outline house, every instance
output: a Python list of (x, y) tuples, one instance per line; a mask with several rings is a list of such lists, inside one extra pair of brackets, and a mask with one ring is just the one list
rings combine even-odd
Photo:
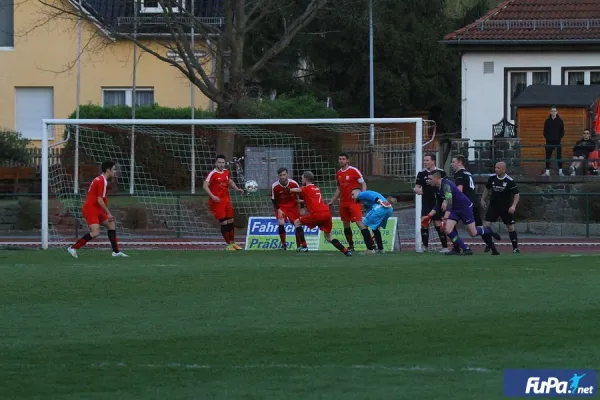
[(535, 84), (527, 87), (512, 103), (516, 110), (516, 125), (521, 147), (521, 166), (525, 168), (531, 167), (529, 172), (536, 174), (540, 173), (541, 165), (536, 160), (545, 159), (545, 138), (539, 133), (549, 115), (549, 105), (556, 106), (560, 116), (563, 120), (565, 129), (565, 135), (562, 141), (563, 145), (562, 154), (563, 159), (569, 159), (573, 157), (572, 148), (575, 142), (581, 139), (583, 130), (592, 128), (598, 103), (600, 99), (600, 85), (549, 85)]
[[(0, 96), (2, 100), (0, 111), (0, 127), (17, 130), (38, 144), (41, 137), (41, 119), (46, 118), (66, 118), (76, 109), (78, 38), (75, 18), (48, 19), (48, 15), (54, 11), (37, 0), (0, 0)], [(93, 24), (84, 20), (82, 24), (82, 43), (80, 91), (79, 104), (128, 105), (133, 104), (133, 46), (130, 41), (113, 39), (100, 23)], [(150, 105), (155, 103), (169, 107), (189, 107), (191, 95), (189, 80), (177, 69), (138, 48), (136, 72), (136, 105)], [(143, 38), (145, 44), (165, 57), (174, 57), (173, 52), (167, 49), (161, 26), (162, 10), (157, 1), (138, 0), (140, 5), (136, 24), (140, 26), (138, 35)], [(82, 0), (85, 12), (94, 15), (98, 21), (108, 21), (119, 25), (120, 29), (132, 31), (133, 1), (127, 2), (112, 0)], [(219, 19), (220, 8), (216, 7), (221, 1), (199, 1), (194, 15), (209, 15), (216, 23)], [(199, 43), (198, 55), (209, 77), (214, 69), (204, 43)], [(195, 87), (195, 108), (209, 109), (210, 101)], [(75, 13), (78, 1), (55, 0)], [(184, 8), (187, 3), (180, 3)]]
[[(514, 125), (517, 115), (517, 110), (513, 102), (526, 87), (534, 84), (557, 85), (581, 85), (600, 84), (600, 0), (505, 0), (475, 22), (445, 36), (443, 43), (461, 53), (462, 105), (462, 137), (474, 140), (488, 140), (492, 138), (492, 125), (504, 120)], [(543, 125), (539, 125), (537, 134), (542, 135)], [(521, 135), (517, 128), (517, 136)]]

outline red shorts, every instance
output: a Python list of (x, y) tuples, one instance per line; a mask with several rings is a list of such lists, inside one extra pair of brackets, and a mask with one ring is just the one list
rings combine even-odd
[(300, 214), (299, 210), (297, 206), (292, 206), (294, 207), (280, 207), (280, 210), (275, 210), (275, 216), (278, 220), (279, 218), (279, 211), (283, 212), (283, 217), (285, 223), (286, 219), (291, 223), (295, 221), (300, 218)]
[(218, 203), (211, 200), (209, 202), (209, 206), (212, 213), (215, 218), (216, 219), (221, 222), (222, 220), (229, 219), (233, 219), (234, 213), (232, 205), (230, 199), (222, 200)]
[(102, 209), (98, 208), (91, 208), (83, 207), (82, 210), (83, 217), (84, 217), (88, 226), (91, 225), (101, 224), (107, 220), (108, 216)]
[(330, 213), (316, 214), (312, 214), (308, 213), (300, 217), (299, 219), (302, 224), (312, 229), (313, 228), (318, 226), (320, 230), (326, 233), (330, 233), (332, 230), (332, 217)]
[(362, 221), (362, 207), (361, 203), (357, 203), (353, 201), (351, 202), (340, 202), (340, 217), (343, 222), (358, 222)]

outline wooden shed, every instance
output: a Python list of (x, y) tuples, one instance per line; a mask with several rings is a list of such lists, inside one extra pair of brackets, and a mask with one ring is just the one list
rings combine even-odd
[[(533, 85), (528, 87), (511, 103), (517, 110), (516, 124), (517, 135), (520, 139), (522, 164), (531, 173), (536, 173), (543, 170), (545, 154), (543, 130), (545, 121), (549, 116), (550, 106), (556, 106), (558, 110), (558, 115), (563, 119), (565, 128), (565, 135), (562, 141), (562, 159), (572, 159), (572, 146), (581, 138), (583, 130), (592, 128), (596, 102), (600, 99), (600, 85)], [(540, 161), (525, 161), (528, 159), (535, 159)]]

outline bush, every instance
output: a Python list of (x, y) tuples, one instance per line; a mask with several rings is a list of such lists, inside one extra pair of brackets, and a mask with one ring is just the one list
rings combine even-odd
[(293, 98), (283, 96), (273, 101), (267, 100), (245, 99), (240, 105), (241, 111), (245, 118), (260, 119), (264, 119), (321, 118), (338, 118), (338, 113), (334, 110), (326, 107), (325, 102), (319, 101), (315, 98), (310, 96), (304, 96)]
[(15, 226), (16, 230), (28, 231), (41, 228), (41, 206), (39, 200), (34, 200), (27, 198), (22, 198), (18, 200), (18, 204), (17, 219)]
[(29, 153), (28, 147), (30, 143), (30, 140), (22, 137), (21, 133), (6, 129), (0, 128), (0, 164), (8, 163), (9, 164), (23, 164), (28, 161)]
[(128, 229), (146, 229), (148, 225), (148, 219), (147, 212), (145, 208), (137, 207), (130, 207), (122, 209), (124, 215), (123, 226)]

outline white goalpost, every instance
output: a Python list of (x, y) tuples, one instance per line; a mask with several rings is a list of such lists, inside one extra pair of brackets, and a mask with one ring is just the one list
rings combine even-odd
[[(105, 159), (117, 162), (118, 176), (108, 189), (109, 207), (115, 216), (120, 242), (125, 246), (213, 246), (220, 241), (219, 228), (208, 209), (204, 190), (198, 190), (204, 178), (213, 168), (214, 158), (218, 151), (225, 154), (233, 180), (242, 188), (246, 181), (257, 181), (259, 191), (242, 195), (231, 194), (239, 234), (243, 234), (249, 216), (273, 215), (270, 193), (271, 184), (276, 180), (278, 167), (288, 167), (290, 177), (299, 181), (303, 171), (310, 170), (315, 173), (317, 182), (326, 198), (331, 198), (336, 188), (335, 174), (338, 168), (337, 158), (340, 152), (350, 153), (351, 164), (359, 168), (367, 178), (367, 187), (391, 194), (403, 192), (406, 203), (397, 209), (397, 245), (421, 251), (420, 226), (421, 198), (411, 192), (417, 172), (422, 169), (423, 149), (432, 139), (431, 129), (435, 124), (421, 118), (342, 118), (338, 119), (203, 119), (169, 120), (47, 119), (42, 121), (42, 152), (41, 247), (66, 246), (87, 230), (81, 214), (81, 207), (92, 179), (100, 173), (99, 166)], [(61, 148), (61, 157), (49, 159), (50, 148)], [(378, 187), (370, 186), (370, 177), (376, 177)], [(336, 204), (332, 209), (334, 217), (339, 215)], [(130, 137), (135, 129), (135, 143)]]

